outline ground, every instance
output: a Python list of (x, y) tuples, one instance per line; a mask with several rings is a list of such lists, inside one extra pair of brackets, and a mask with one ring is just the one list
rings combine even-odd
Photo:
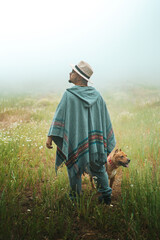
[[(77, 217), (76, 219), (75, 226), (74, 225), (76, 231), (78, 230), (78, 239), (85, 240), (106, 240), (110, 240), (114, 239), (111, 237), (113, 237), (111, 232), (106, 232), (105, 234), (101, 234), (99, 230), (94, 228), (91, 228), (91, 226), (86, 224), (84, 225), (83, 221), (79, 221), (81, 220)], [(112, 194), (112, 203), (110, 208), (116, 208), (116, 206), (120, 198), (121, 194), (121, 188), (122, 172), (122, 168), (118, 169), (114, 184), (113, 183)], [(84, 181), (82, 183), (82, 188), (84, 189), (88, 187)], [(77, 230), (77, 224), (79, 227)], [(92, 187), (91, 190), (92, 192)], [(96, 198), (96, 195), (95, 196)]]

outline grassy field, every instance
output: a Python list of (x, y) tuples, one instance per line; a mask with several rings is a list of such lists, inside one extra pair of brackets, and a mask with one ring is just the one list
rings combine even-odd
[(103, 91), (103, 95), (108, 107), (116, 136), (117, 143), (117, 147), (126, 152), (131, 161), (129, 168), (125, 169), (119, 171), (113, 191), (113, 207), (99, 205), (97, 199), (97, 192), (92, 190), (87, 177), (84, 177), (83, 181), (84, 193), (79, 202), (73, 204), (68, 197), (69, 186), (67, 174), (65, 166), (58, 171), (58, 176), (55, 175), (54, 165), (56, 146), (51, 151), (45, 147), (46, 137), (57, 105), (62, 95), (20, 95), (0, 96), (0, 143), (0, 239), (5, 240), (55, 240), (77, 240), (81, 239), (108, 240), (123, 239), (127, 240), (134, 239), (138, 240), (147, 239), (158, 240), (160, 235), (160, 88), (138, 86), (140, 87)]

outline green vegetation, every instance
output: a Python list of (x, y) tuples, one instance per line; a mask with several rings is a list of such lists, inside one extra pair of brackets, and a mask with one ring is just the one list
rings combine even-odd
[(68, 196), (69, 188), (67, 173), (65, 167), (59, 169), (57, 177), (54, 168), (54, 164), (56, 147), (49, 151), (45, 146), (46, 137), (56, 108), (61, 96), (9, 96), (0, 98), (0, 209), (0, 239), (7, 240), (13, 239), (16, 240), (39, 240), (62, 239), (66, 240), (91, 239), (100, 240), (129, 239), (159, 239), (160, 233), (160, 130), (160, 89), (143, 87), (138, 88), (122, 89), (114, 91), (108, 91), (103, 94), (109, 110), (117, 141), (117, 146), (126, 152), (131, 161), (129, 168), (123, 170), (123, 174), (121, 188), (116, 199), (114, 197), (115, 192), (113, 190), (113, 207), (104, 206), (98, 204), (96, 190), (92, 190), (88, 178), (82, 180), (85, 186), (83, 195), (78, 202), (71, 202)]

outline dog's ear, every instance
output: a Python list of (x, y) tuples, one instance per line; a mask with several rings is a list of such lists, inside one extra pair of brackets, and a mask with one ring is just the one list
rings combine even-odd
[(117, 152), (120, 150), (116, 149), (113, 155), (113, 157), (117, 154), (115, 153), (119, 153)]
[(116, 153), (120, 150), (116, 149), (115, 152)]

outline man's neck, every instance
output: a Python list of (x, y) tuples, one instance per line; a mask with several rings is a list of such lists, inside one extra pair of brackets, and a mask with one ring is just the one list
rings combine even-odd
[(75, 85), (83, 87), (87, 87), (89, 85), (85, 84), (87, 85), (80, 83), (74, 83)]

